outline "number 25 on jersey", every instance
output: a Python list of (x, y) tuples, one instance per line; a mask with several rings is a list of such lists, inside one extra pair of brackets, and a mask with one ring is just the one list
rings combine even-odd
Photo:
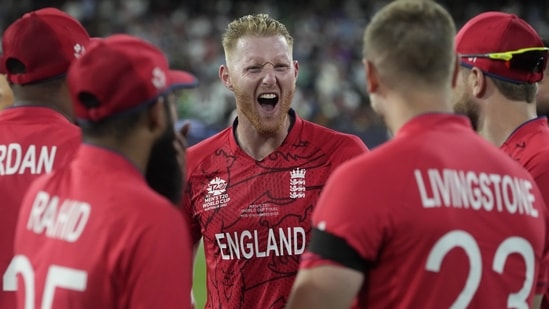
[[(53, 308), (53, 304), (55, 289), (60, 288), (77, 291), (82, 291), (86, 290), (87, 274), (85, 271), (55, 265), (51, 265), (48, 269), (42, 297), (42, 303), (40, 309), (49, 309)], [(12, 260), (3, 277), (3, 291), (17, 291), (17, 274), (21, 274), (24, 283), (25, 291), (25, 309), (35, 309), (35, 274), (29, 259), (23, 255), (17, 255)]]

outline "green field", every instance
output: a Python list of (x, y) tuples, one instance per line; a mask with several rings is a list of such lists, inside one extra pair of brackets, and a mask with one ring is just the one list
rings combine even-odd
[(202, 244), (198, 250), (196, 258), (194, 273), (193, 288), (196, 304), (196, 309), (200, 309), (204, 308), (206, 297), (206, 277), (205, 266), (206, 268), (203, 249)]

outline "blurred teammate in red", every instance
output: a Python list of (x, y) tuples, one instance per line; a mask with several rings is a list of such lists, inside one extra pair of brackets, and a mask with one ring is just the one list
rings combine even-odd
[[(192, 247), (188, 227), (175, 206), (181, 204), (182, 170), (174, 146), (174, 96), (169, 94), (177, 87), (195, 87), (196, 79), (187, 72), (169, 70), (167, 60), (159, 49), (139, 39), (125, 35), (116, 35), (90, 44), (87, 53), (72, 65), (68, 73), (68, 83), (78, 122), (82, 129), (84, 143), (79, 149), (75, 158), (70, 164), (36, 180), (30, 188), (23, 202), (16, 230), (15, 257), (4, 277), (4, 283), (17, 290), (18, 308), (30, 308), (191, 308)], [(160, 173), (171, 175), (170, 170), (179, 170), (179, 176), (163, 180), (164, 196), (151, 189), (160, 185), (147, 183), (146, 174), (155, 160), (165, 162)]]
[(366, 28), (364, 39), (364, 62), (368, 89), (374, 110), (379, 113), (395, 136), (387, 143), (339, 168), (330, 178), (313, 215), (314, 228), (309, 250), (302, 258), (302, 264), (293, 289), (288, 308), (479, 308), (531, 308), (535, 294), (541, 293), (545, 286), (546, 265), (542, 263), (547, 247), (545, 205), (532, 177), (509, 157), (473, 132), (467, 117), (452, 114), (451, 95), (459, 71), (454, 46), (455, 27), (450, 14), (432, 0), (404, 0), (391, 2), (377, 13)]
[(342, 162), (368, 150), (358, 137), (339, 133), (301, 119), (291, 107), (299, 65), (292, 55), (293, 39), (283, 24), (265, 14), (244, 16), (231, 22), (223, 36), (226, 63), (219, 68), (220, 80), (235, 94), (237, 117), (231, 127), (189, 149), (187, 189), (185, 194), (183, 212), (192, 223), (192, 237), (196, 246), (203, 237), (207, 267), (207, 308), (283, 308), (298, 269), (299, 258), (307, 245), (311, 227), (310, 216), (327, 178)]
[[(549, 72), (549, 66), (547, 66), (544, 72), (544, 76), (542, 80), (538, 82), (538, 90), (536, 98), (536, 107), (538, 116), (542, 116), (549, 117), (549, 76), (548, 78)], [(549, 39), (544, 39), (544, 46), (549, 48)]]
[(463, 68), (459, 76), (455, 99), (455, 111), (469, 116), (474, 127), (482, 137), (501, 149), (530, 172), (537, 184), (544, 198), (545, 204), (549, 206), (549, 129), (546, 116), (537, 117), (536, 104), (537, 83), (542, 80), (548, 57), (548, 49), (544, 45), (541, 38), (531, 26), (515, 15), (499, 12), (486, 12), (475, 17), (466, 23), (456, 36), (456, 48), (460, 56), (460, 62)]
[[(0, 60), (0, 66), (11, 84), (15, 99), (14, 106), (0, 111), (0, 196), (2, 201), (0, 208), (0, 274), (3, 275), (13, 255), (13, 244), (14, 232), (17, 216), (24, 193), (35, 178), (66, 164), (72, 159), (81, 141), (80, 130), (73, 123), (73, 110), (66, 84), (65, 75), (71, 62), (82, 55), (89, 40), (88, 33), (76, 19), (56, 9), (46, 8), (26, 14), (10, 25), (3, 34), (2, 39), (3, 54)], [(15, 308), (15, 296), (13, 292), (7, 292), (4, 285), (0, 283), (0, 308)]]

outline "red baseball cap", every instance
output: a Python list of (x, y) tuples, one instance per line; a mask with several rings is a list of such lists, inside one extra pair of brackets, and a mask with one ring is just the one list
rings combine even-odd
[[(478, 15), (467, 22), (456, 35), (456, 49), (458, 54), (463, 55), (514, 51), (525, 48), (538, 47), (544, 47), (543, 41), (536, 31), (524, 20), (515, 15), (501, 12), (486, 12)], [(543, 77), (543, 68), (545, 68), (547, 59), (545, 59), (544, 67), (539, 71), (533, 72), (511, 69), (505, 61), (476, 57), (461, 57), (461, 64), (467, 67), (476, 67), (493, 77), (517, 83), (534, 83), (540, 81)]]
[[(79, 21), (64, 12), (54, 8), (45, 8), (27, 13), (10, 25), (5, 31), (2, 38), (2, 45), (3, 53), (0, 63), (0, 70), (7, 74), (7, 79), (12, 83), (21, 85), (34, 83), (49, 79), (63, 76), (67, 71), (71, 62), (85, 52), (85, 47), (89, 41), (88, 33)], [(6, 65), (15, 60), (24, 66), (24, 72), (10, 71), (10, 66)]]
[[(129, 35), (117, 34), (104, 39), (94, 40), (90, 43), (85, 54), (70, 66), (67, 77), (69, 89), (73, 102), (76, 116), (80, 120), (96, 122), (106, 118), (136, 109), (155, 102), (159, 96), (179, 88), (193, 88), (198, 86), (198, 80), (191, 74), (184, 71), (170, 70), (168, 62), (162, 51), (153, 45), (141, 39)], [(90, 97), (94, 103), (90, 105)]]

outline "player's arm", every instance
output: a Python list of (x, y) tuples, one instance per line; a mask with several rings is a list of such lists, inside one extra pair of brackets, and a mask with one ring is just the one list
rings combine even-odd
[(364, 279), (364, 273), (367, 263), (354, 248), (349, 245), (345, 239), (332, 234), (324, 230), (313, 228), (310, 245), (307, 253), (302, 257), (301, 268), (292, 289), (287, 308), (349, 308), (362, 287)]
[(534, 297), (532, 307), (530, 308), (535, 309), (539, 309), (541, 308), (541, 304), (543, 299), (543, 294), (536, 294)]
[[(196, 256), (197, 258), (198, 251), (200, 244), (200, 240), (198, 241), (196, 241), (193, 246), (193, 258), (192, 262), (193, 268), (193, 282), (195, 281), (195, 277), (196, 275), (195, 271), (196, 267)], [(191, 301), (192, 307), (193, 309), (196, 308), (196, 300), (195, 298), (193, 289), (191, 287)]]
[(165, 215), (157, 214), (140, 233), (133, 246), (132, 252), (128, 252), (128, 257), (126, 273), (129, 296), (126, 308), (191, 308), (192, 260), (192, 247), (188, 228), (182, 218), (175, 213), (163, 211)]
[(287, 307), (287, 309), (308, 308), (324, 309), (341, 308), (349, 308), (362, 285), (363, 281), (363, 273), (356, 270), (337, 265), (325, 265), (307, 269), (301, 269), (294, 283)]

